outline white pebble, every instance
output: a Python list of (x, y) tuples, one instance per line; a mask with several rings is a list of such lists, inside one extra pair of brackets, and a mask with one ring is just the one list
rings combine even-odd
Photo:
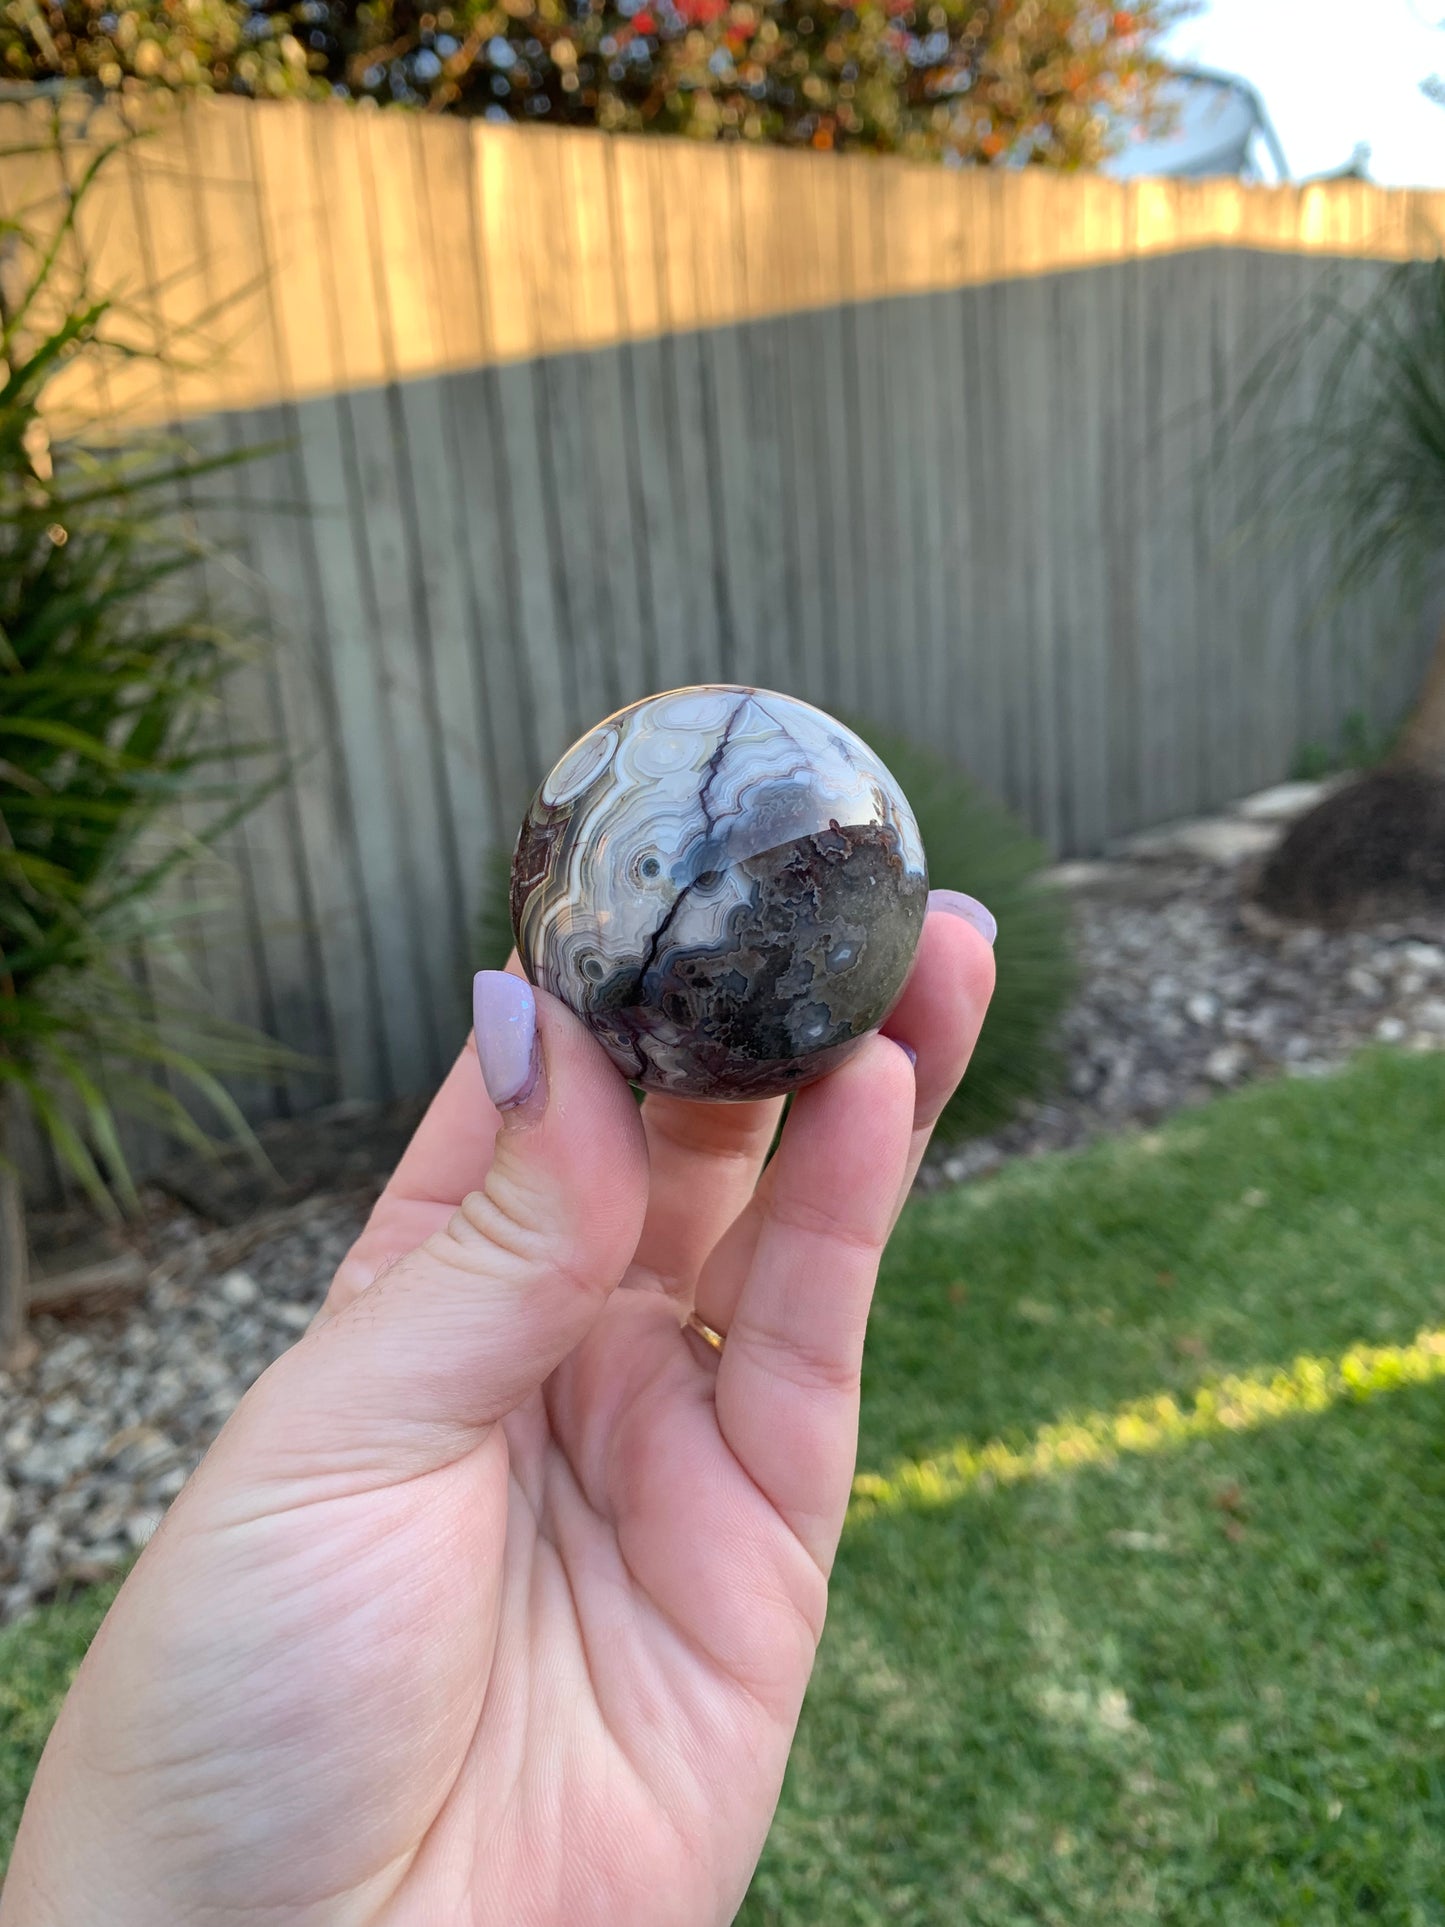
[(64, 1339), (45, 1354), (39, 1365), (38, 1380), (42, 1393), (49, 1394), (58, 1390), (65, 1384), (86, 1378), (92, 1361), (92, 1349), (90, 1340), (76, 1333)]
[(1429, 976), (1445, 973), (1445, 951), (1436, 945), (1418, 942), (1410, 942), (1401, 947), (1399, 954), (1412, 969)]
[(217, 1285), (218, 1294), (230, 1305), (238, 1309), (246, 1309), (256, 1304), (260, 1297), (260, 1290), (251, 1274), (243, 1270), (237, 1269), (228, 1272), (221, 1277)]
[(27, 1485), (55, 1488), (62, 1484), (67, 1474), (67, 1468), (61, 1453), (53, 1442), (40, 1442), (33, 1445), (13, 1461), (13, 1469), (20, 1482)]
[(1362, 966), (1357, 965), (1352, 967), (1346, 972), (1345, 979), (1347, 984), (1355, 993), (1366, 1001), (1377, 1002), (1383, 993), (1380, 981), (1372, 972)]
[(1233, 1083), (1245, 1069), (1248, 1059), (1248, 1054), (1242, 1045), (1236, 1044), (1225, 1044), (1211, 1052), (1206, 1062), (1205, 1069), (1206, 1076), (1213, 1082), (1222, 1085)]
[(93, 1541), (107, 1541), (115, 1539), (123, 1530), (127, 1507), (124, 1496), (112, 1494), (101, 1500), (100, 1504), (92, 1508), (85, 1520), (85, 1529), (88, 1538)]

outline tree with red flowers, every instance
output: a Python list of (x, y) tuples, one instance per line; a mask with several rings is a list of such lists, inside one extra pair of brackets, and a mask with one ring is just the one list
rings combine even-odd
[(0, 73), (14, 79), (70, 76), (109, 90), (159, 85), (261, 95), (345, 95), (497, 118), (770, 142), (819, 149), (871, 149), (917, 157), (1069, 168), (1096, 165), (1133, 129), (1160, 119), (1160, 33), (1192, 10), (1193, 0), (1141, 0), (1125, 9), (1086, 0), (716, 0), (457, 0), (429, 9), (401, 0), (282, 0), (119, 0), (109, 12), (90, 0), (39, 0), (0, 11)]

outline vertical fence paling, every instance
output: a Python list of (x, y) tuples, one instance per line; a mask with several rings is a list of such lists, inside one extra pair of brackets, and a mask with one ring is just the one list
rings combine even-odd
[[(1350, 257), (1350, 287), (1367, 288), (1379, 262), (1433, 252), (1445, 198), (1341, 184), (1298, 190), (994, 174), (310, 107), (221, 102), (166, 116), (100, 190), (79, 239), (100, 282), (124, 296), (128, 325), (188, 343), (186, 371), (75, 371), (70, 395), (124, 418), (186, 421), (210, 447), (274, 446), (208, 517), (232, 558), (207, 586), (260, 618), (276, 639), (271, 663), (247, 674), (236, 734), (273, 736), (294, 760), (294, 781), (234, 842), (234, 917), (205, 955), (209, 985), (230, 1016), (259, 1018), (333, 1067), (326, 1086), (294, 1080), (270, 1101), (388, 1095), (432, 1082), (457, 1039), (484, 866), (541, 770), (604, 707), (683, 680), (745, 677), (789, 688), (947, 751), (1024, 812), (1061, 853), (1086, 852), (1143, 823), (1209, 806), (1284, 773), (1297, 750), (1361, 709), (1376, 728), (1394, 721), (1425, 637), (1384, 677), (1369, 668), (1387, 597), (1315, 620), (1310, 553), (1265, 558), (1234, 546), (1249, 451), (1216, 460), (1215, 431), (1263, 351)], [(49, 162), (6, 161), (0, 205), (58, 219)], [(2, 105), (0, 146), (21, 145), (44, 110)], [(73, 130), (82, 147), (119, 130), (103, 111)]]

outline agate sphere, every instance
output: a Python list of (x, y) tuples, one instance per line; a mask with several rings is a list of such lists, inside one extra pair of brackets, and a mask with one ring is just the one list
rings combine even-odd
[(511, 916), (521, 961), (531, 981), (560, 998), (583, 1019), (627, 1078), (646, 1089), (700, 1099), (741, 1100), (785, 1093), (834, 1068), (888, 1016), (908, 977), (922, 928), (927, 888), (925, 857), (915, 818), (895, 779), (860, 738), (828, 715), (793, 698), (748, 686), (704, 685), (653, 696), (604, 719), (567, 752), (537, 790), (520, 831), (511, 874)]

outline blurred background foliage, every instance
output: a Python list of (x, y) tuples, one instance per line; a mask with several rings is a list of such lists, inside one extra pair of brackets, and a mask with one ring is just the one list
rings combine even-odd
[(863, 732), (901, 784), (915, 811), (927, 853), (930, 887), (962, 891), (986, 904), (997, 920), (998, 983), (967, 1075), (939, 1122), (939, 1136), (955, 1138), (994, 1130), (1007, 1122), (1023, 1101), (1044, 1089), (1059, 1070), (1053, 1035), (1074, 981), (1067, 901), (1041, 881), (1050, 855), (1022, 822), (946, 759), (899, 738), (869, 728)]
[(458, 0), (432, 8), (386, 0), (254, 4), (244, 0), (4, 0), (0, 7), (0, 76), (14, 81), (79, 80), (109, 92), (161, 87), (267, 97), (347, 97), (476, 115), (629, 131), (768, 141), (815, 149), (868, 149), (924, 158), (1088, 168), (1121, 144), (1124, 124), (1147, 131), (1166, 122), (1156, 36), (1193, 10), (1192, 0), (1140, 0), (1126, 9), (1092, 0), (829, 0), (563, 0)]

